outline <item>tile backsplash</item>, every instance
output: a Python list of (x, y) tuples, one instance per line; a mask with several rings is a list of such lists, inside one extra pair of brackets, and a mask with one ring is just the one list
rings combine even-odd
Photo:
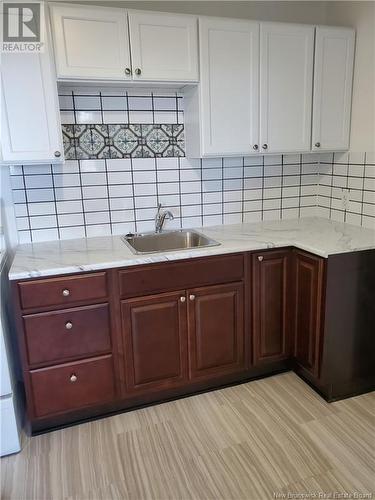
[[(230, 158), (190, 159), (184, 158), (183, 115), (183, 97), (177, 94), (136, 93), (115, 91), (107, 92), (65, 90), (59, 95), (66, 157), (65, 165), (21, 166), (11, 167), (11, 180), (20, 242), (40, 241), (115, 234), (153, 230), (156, 207), (159, 202), (171, 209), (176, 219), (167, 222), (166, 228), (194, 227), (307, 216), (316, 214), (369, 227), (375, 227), (375, 163), (373, 154), (312, 154), (273, 155)], [(341, 198), (341, 188), (349, 189), (349, 205), (345, 211)]]

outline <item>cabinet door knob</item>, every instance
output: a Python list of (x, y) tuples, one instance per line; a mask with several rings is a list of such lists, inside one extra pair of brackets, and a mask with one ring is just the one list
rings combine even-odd
[(258, 145), (256, 144), (254, 144), (253, 147), (254, 150), (258, 150)]
[(267, 149), (268, 147), (268, 146), (266, 143), (262, 145), (263, 150), (264, 149)]
[(140, 68), (136, 68), (135, 71), (135, 73), (137, 76), (141, 75), (141, 69)]
[(70, 382), (73, 383), (77, 381), (78, 377), (73, 373), (70, 377)]
[(127, 75), (131, 75), (131, 69), (127, 67), (126, 69), (125, 67), (125, 74)]
[(182, 302), (182, 303), (186, 301), (186, 298), (183, 296), (180, 297), (180, 302)]
[(61, 157), (61, 152), (57, 150), (57, 151), (54, 152), (54, 156), (57, 158)]
[(315, 145), (315, 147), (319, 148), (321, 145), (321, 143), (320, 142), (316, 142)]
[(71, 330), (73, 327), (73, 325), (71, 321), (67, 321), (69, 322), (66, 322), (65, 327), (67, 330)]
[(65, 297), (68, 297), (70, 295), (70, 291), (69, 289), (65, 289), (62, 291), (62, 295)]
[(263, 261), (264, 257), (260, 255), (259, 257), (258, 255), (258, 261), (261, 261), (259, 262)]
[(194, 301), (195, 299), (195, 295), (191, 294), (189, 297), (190, 301)]

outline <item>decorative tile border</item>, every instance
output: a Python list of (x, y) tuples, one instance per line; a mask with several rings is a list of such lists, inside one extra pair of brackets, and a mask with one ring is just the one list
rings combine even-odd
[(184, 149), (184, 124), (63, 124), (62, 128), (65, 156), (66, 160), (101, 159), (138, 158), (179, 157), (185, 156)]

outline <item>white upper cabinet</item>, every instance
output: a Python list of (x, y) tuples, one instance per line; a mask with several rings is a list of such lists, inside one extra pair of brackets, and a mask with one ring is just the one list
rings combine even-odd
[(258, 86), (259, 76), (259, 23), (248, 21), (204, 17), (199, 19), (200, 61), (200, 89), (187, 89), (185, 93), (185, 110), (186, 144), (188, 156), (242, 155), (252, 153), (258, 148), (259, 92)]
[(312, 98), (314, 37), (314, 26), (278, 23), (262, 23), (260, 39), (260, 130), (261, 152), (278, 152), (309, 151), (311, 146), (311, 120)]
[(62, 138), (55, 71), (52, 63), (48, 37), (46, 39), (43, 53), (3, 53), (1, 59), (1, 98), (2, 102), (1, 111), (1, 139), (2, 161), (6, 164), (48, 163), (63, 161), (63, 151)]
[(131, 79), (131, 65), (127, 16), (126, 11), (122, 9), (92, 6), (85, 6), (69, 4), (58, 4), (50, 3), (51, 20), (54, 42), (57, 77), (61, 79), (97, 79), (122, 80)]
[(162, 13), (151, 13), (136, 11), (128, 11), (133, 72), (134, 80), (175, 81), (198, 81), (198, 45), (197, 22), (196, 17)]
[(58, 79), (105, 80), (132, 80), (189, 82), (198, 80), (198, 54), (197, 17), (163, 13), (128, 11), (123, 9), (69, 4), (57, 4), (51, 3), (50, 8), (54, 41), (57, 75)]
[(350, 124), (352, 89), (355, 36), (354, 30), (346, 28), (328, 27), (317, 27), (316, 32), (315, 65), (313, 111), (312, 149), (317, 151), (321, 150), (332, 151), (349, 149)]

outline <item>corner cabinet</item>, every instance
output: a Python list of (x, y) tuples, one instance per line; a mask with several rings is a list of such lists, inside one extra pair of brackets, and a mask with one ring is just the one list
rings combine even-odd
[(302, 251), (294, 250), (293, 254), (294, 280), (294, 355), (295, 361), (302, 369), (306, 370), (312, 375), (317, 378), (319, 377), (320, 357), (322, 346), (323, 295), (324, 265), (324, 259)]
[(60, 162), (63, 160), (63, 147), (55, 71), (53, 65), (48, 29), (46, 29), (44, 51), (39, 53), (1, 53), (1, 98), (2, 102), (1, 123), (2, 132), (1, 137), (2, 160), (3, 164), (36, 164)]
[(50, 9), (55, 51), (55, 55), (58, 80), (102, 80), (123, 81), (186, 82), (198, 80), (198, 57), (197, 18), (193, 16), (139, 11), (128, 11), (123, 9), (69, 4), (51, 4)]
[(290, 302), (292, 296), (290, 292), (291, 284), (290, 274), (291, 270), (291, 250), (271, 250), (260, 253), (251, 254), (252, 264), (252, 287), (253, 335), (253, 362), (256, 366), (264, 363), (268, 363), (289, 358), (291, 349)]
[(355, 34), (354, 29), (329, 27), (317, 27), (316, 32), (313, 113), (312, 147), (313, 151), (326, 151), (345, 150), (349, 149), (350, 125), (354, 55)]

